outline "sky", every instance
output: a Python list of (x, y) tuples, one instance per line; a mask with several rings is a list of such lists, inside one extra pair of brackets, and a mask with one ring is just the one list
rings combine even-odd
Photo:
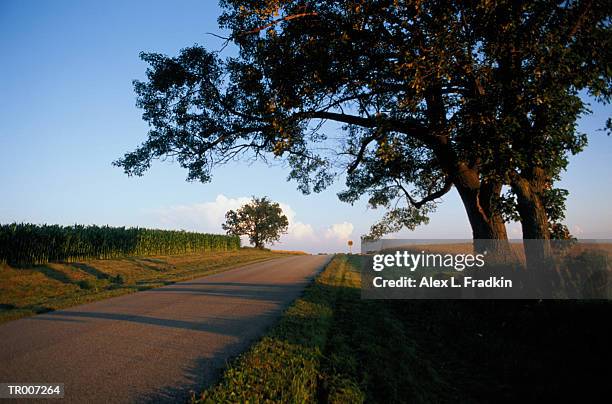
[[(338, 201), (336, 194), (343, 188), (340, 182), (321, 193), (306, 196), (297, 190), (295, 183), (285, 181), (289, 171), (280, 164), (272, 166), (236, 162), (216, 169), (212, 183), (186, 183), (186, 172), (171, 161), (158, 162), (142, 177), (129, 177), (111, 163), (146, 139), (147, 127), (135, 105), (132, 79), (143, 79), (146, 66), (137, 56), (143, 51), (174, 55), (182, 48), (196, 44), (212, 49), (220, 48), (221, 41), (206, 32), (220, 33), (216, 20), (220, 12), (215, 1), (122, 1), (86, 2), (73, 0), (39, 1), (1, 0), (0, 5), (0, 223), (16, 222), (134, 226), (212, 232), (220, 232), (225, 211), (239, 207), (253, 195), (267, 196), (281, 204), (290, 221), (289, 231), (274, 248), (326, 252), (345, 251), (351, 238), (359, 249), (359, 239), (385, 212), (368, 208), (364, 200), (351, 205)], [(600, 131), (611, 112), (610, 106), (593, 104), (593, 113), (580, 121), (580, 129), (590, 136), (586, 151), (572, 158), (569, 169), (558, 186), (570, 190), (566, 222), (573, 233), (582, 238), (612, 238), (611, 180), (612, 139)], [(428, 225), (391, 236), (398, 238), (471, 238), (470, 228), (458, 195), (453, 189), (444, 199)], [(511, 237), (520, 237), (520, 224), (512, 223), (507, 226)]]

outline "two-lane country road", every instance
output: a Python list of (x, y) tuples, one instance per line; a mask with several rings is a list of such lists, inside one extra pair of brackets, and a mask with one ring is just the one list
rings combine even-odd
[(92, 403), (185, 401), (190, 389), (197, 390), (214, 382), (229, 359), (243, 351), (272, 324), (292, 301), (298, 297), (311, 279), (330, 260), (329, 256), (293, 256), (249, 265), (212, 275), (163, 287), (10, 322), (0, 325), (0, 382), (65, 383), (65, 397), (63, 402)]

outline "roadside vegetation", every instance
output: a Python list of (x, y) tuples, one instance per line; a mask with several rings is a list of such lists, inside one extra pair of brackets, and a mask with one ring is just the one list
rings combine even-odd
[[(334, 259), (326, 268), (284, 314), (279, 323), (260, 341), (228, 367), (220, 383), (203, 394), (196, 402), (265, 402), (269, 400), (280, 402), (308, 402), (315, 401), (319, 393), (323, 356), (330, 329), (332, 325), (335, 303), (344, 284), (351, 284), (351, 275), (347, 259), (342, 257)], [(357, 393), (357, 398), (361, 398), (359, 390), (348, 388), (346, 394)]]
[(237, 402), (328, 402), (332, 403), (449, 402), (507, 402), (544, 400), (565, 401), (574, 395), (603, 388), (601, 369), (607, 369), (606, 354), (609, 350), (606, 320), (612, 313), (612, 304), (606, 301), (550, 301), (362, 300), (360, 294), (359, 256), (337, 256), (298, 300), (289, 308), (276, 326), (247, 352), (233, 361), (225, 371), (219, 383), (192, 399), (198, 403)]
[(59, 261), (73, 262), (85, 259), (106, 259), (127, 256), (143, 256), (181, 254), (210, 251), (224, 251), (240, 249), (240, 239), (236, 236), (231, 236), (180, 231), (102, 226), (93, 225), (89, 226), (77, 225), (71, 226), (49, 225), (38, 225), (26, 223), (0, 225), (0, 262), (21, 266)]
[(230, 251), (224, 251), (147, 257), (135, 256), (104, 260), (97, 259), (74, 262), (62, 262), (16, 267), (0, 262), (0, 323), (6, 321), (35, 314), (42, 313), (123, 294), (144, 290), (226, 270), (244, 264), (276, 258), (285, 255), (301, 253), (243, 248)]
[(414, 342), (407, 338), (405, 325), (397, 320), (389, 307), (374, 301), (364, 301), (360, 299), (359, 257), (337, 256), (306, 290), (303, 296), (288, 309), (276, 327), (265, 337), (228, 367), (219, 384), (204, 392), (194, 401), (200, 403), (233, 402), (314, 402), (353, 403), (366, 401), (391, 402), (405, 401), (409, 397), (431, 402), (443, 395), (448, 388), (427, 361), (419, 359)]

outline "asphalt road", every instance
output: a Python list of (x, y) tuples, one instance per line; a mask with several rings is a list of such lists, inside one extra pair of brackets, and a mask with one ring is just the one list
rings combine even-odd
[(246, 349), (273, 324), (282, 312), (302, 291), (309, 281), (330, 259), (326, 256), (294, 256), (248, 265), (221, 273), (163, 287), (10, 322), (0, 325), (0, 382), (65, 383), (65, 399), (56, 402), (100, 403), (119, 402), (179, 402), (188, 398), (189, 390), (197, 391), (215, 381), (228, 360)]

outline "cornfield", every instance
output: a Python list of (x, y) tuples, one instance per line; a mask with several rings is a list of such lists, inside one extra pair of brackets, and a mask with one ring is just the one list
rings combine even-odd
[(156, 230), (152, 229), (99, 226), (93, 225), (89, 226), (77, 225), (72, 226), (21, 224), (14, 223), (0, 226), (0, 261), (13, 265), (23, 265), (42, 264), (55, 261), (72, 262), (85, 259), (108, 259), (132, 255), (136, 256), (180, 254), (193, 252), (234, 250), (240, 248), (240, 237), (180, 231)]

